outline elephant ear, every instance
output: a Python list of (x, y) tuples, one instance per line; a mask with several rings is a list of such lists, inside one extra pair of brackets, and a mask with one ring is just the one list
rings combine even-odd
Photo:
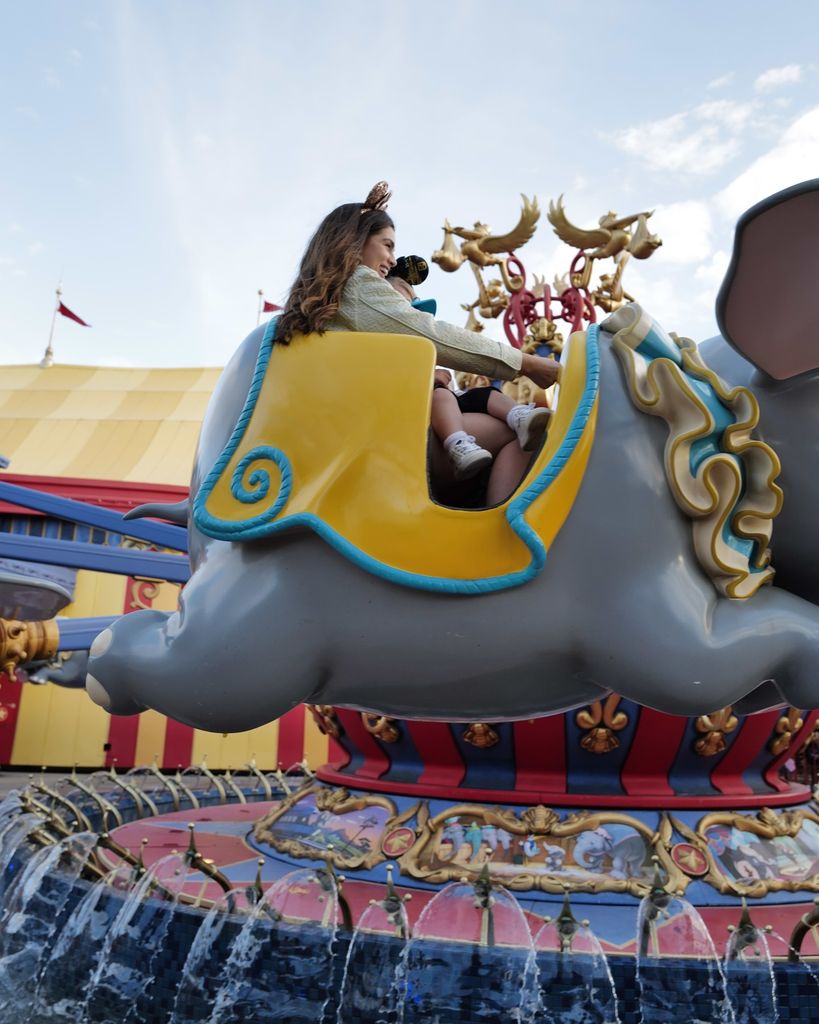
[(717, 299), (717, 319), (722, 335), (738, 352), (771, 377), (782, 380), (819, 368), (819, 345), (816, 340), (819, 323), (819, 289), (817, 279), (819, 262), (819, 178), (793, 186), (765, 199), (744, 213), (737, 224), (732, 260)]

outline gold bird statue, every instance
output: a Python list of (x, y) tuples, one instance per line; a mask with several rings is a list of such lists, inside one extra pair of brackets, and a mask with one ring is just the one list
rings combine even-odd
[[(447, 219), (444, 226), (444, 242), (442, 248), (432, 254), (432, 261), (448, 272), (455, 271), (467, 260), (479, 268), (504, 264), (503, 256), (526, 244), (534, 234), (540, 214), (540, 210), (536, 197), (531, 200), (522, 194), (523, 202), (519, 221), (511, 231), (499, 236), (492, 235), (490, 226), (476, 221), (472, 229), (451, 226)], [(463, 240), (459, 250), (455, 240), (455, 235)]]
[[(591, 259), (601, 259), (627, 252), (639, 259), (645, 259), (662, 244), (660, 238), (648, 232), (647, 221), (654, 211), (647, 211), (624, 217), (618, 217), (615, 211), (610, 211), (600, 218), (598, 228), (588, 230), (579, 228), (570, 222), (565, 214), (562, 194), (556, 203), (550, 202), (547, 217), (558, 237), (574, 248), (586, 251)], [(633, 231), (627, 230), (636, 222), (638, 227)]]

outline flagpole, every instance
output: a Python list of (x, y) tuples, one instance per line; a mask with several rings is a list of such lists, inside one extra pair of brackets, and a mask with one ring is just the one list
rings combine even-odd
[(53, 337), (58, 310), (60, 305), (62, 292), (59, 285), (56, 290), (56, 301), (53, 312), (48, 344), (43, 357), (40, 363), (41, 368), (47, 368), (53, 365), (54, 359), (53, 344)]
[(259, 326), (261, 318), (263, 306), (263, 290), (259, 288), (258, 293), (258, 297), (257, 326)]

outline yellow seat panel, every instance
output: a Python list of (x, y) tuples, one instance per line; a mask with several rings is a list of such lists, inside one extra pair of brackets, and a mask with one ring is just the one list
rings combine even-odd
[[(435, 358), (434, 346), (425, 339), (400, 335), (330, 332), (293, 339), (289, 346), (276, 345), (266, 334), (249, 397), (232, 437), (195, 499), (194, 518), (203, 533), (225, 540), (255, 540), (294, 526), (307, 526), (364, 569), (401, 584), (440, 591), (468, 593), (499, 589), (524, 582), (542, 568), (545, 552), (567, 516), (581, 482), (593, 438), (597, 391), (596, 333), (591, 342), (582, 334), (575, 335), (567, 347), (559, 400), (545, 444), (516, 494), (495, 509), (465, 510), (441, 506), (430, 498), (427, 480), (427, 438)], [(382, 388), (386, 369), (391, 385)]]

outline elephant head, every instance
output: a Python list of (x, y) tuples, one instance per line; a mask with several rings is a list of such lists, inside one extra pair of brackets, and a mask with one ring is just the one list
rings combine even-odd
[[(421, 512), (433, 523), (445, 518), (450, 532), (418, 537), (418, 519), (398, 519), (408, 465), (422, 479), (426, 415), (434, 362), (421, 339), (404, 339), (412, 370), (401, 377), (401, 390), (377, 398), (377, 377), (345, 387), (317, 361), (293, 396), (283, 390), (277, 368), (331, 343), (328, 335), (289, 346), (285, 358), (258, 329), (247, 338), (224, 371), (206, 414), (192, 476), (191, 498), (205, 513), (189, 523), (192, 574), (176, 612), (141, 611), (124, 616), (92, 645), (87, 686), (92, 699), (115, 714), (131, 714), (150, 707), (198, 728), (228, 732), (259, 726), (302, 702), (340, 705), (402, 717), (478, 721), (532, 717), (595, 701), (610, 689), (664, 712), (699, 715), (730, 704), (751, 710), (786, 702), (802, 708), (819, 704), (819, 610), (799, 593), (768, 585), (744, 601), (720, 594), (695, 557), (690, 527), (670, 492), (664, 470), (665, 426), (634, 408), (608, 331), (593, 329), (596, 357), (574, 340), (568, 345), (558, 418), (584, 351), (584, 402), (593, 376), (593, 399), (546, 441), (555, 445), (544, 470), (542, 453), (517, 493), (499, 512), (440, 510), (427, 495)], [(236, 465), (243, 501), (269, 509), (247, 533), (207, 535), (218, 515), (207, 502), (226, 509), (231, 497), (217, 490), (257, 412), (247, 412), (271, 379), (278, 384), (267, 400), (285, 403), (281, 429), (297, 431), (301, 454), (313, 473), (305, 485), (275, 444), (261, 445), (278, 468), (266, 472)], [(428, 565), (446, 561), (478, 522), (496, 523), (503, 515), (514, 529), (497, 534), (500, 565), (456, 588), (431, 573), (375, 572), (361, 549), (391, 542), (397, 565), (414, 544)], [(733, 303), (750, 301), (741, 252), (721, 301), (727, 338), (747, 337), (755, 358), (762, 359), (752, 322)], [(533, 528), (526, 509), (550, 487), (559, 490), (575, 472), (566, 520)], [(374, 407), (370, 449), (365, 442), (343, 466), (336, 452), (348, 433), (361, 433), (361, 395)], [(775, 531), (774, 562), (786, 578), (796, 579), (799, 545), (819, 547), (804, 524), (782, 560)], [(788, 466), (783, 453), (786, 510), (793, 490), (801, 503), (811, 488), (793, 476), (817, 477), (810, 464)], [(361, 527), (356, 481), (386, 483), (372, 499), (373, 529)], [(800, 377), (771, 385), (754, 375), (761, 402), (764, 388), (805, 389), (816, 374), (790, 359)], [(406, 440), (414, 454), (385, 456), (378, 429), (385, 425)], [(805, 454), (819, 437), (819, 402), (806, 428), (791, 415), (790, 429), (804, 438)], [(409, 428), (404, 421), (405, 381), (422, 406)], [(793, 193), (793, 202), (809, 195), (812, 217), (819, 204), (816, 187)], [(495, 557), (486, 540), (472, 551), (476, 562)], [(316, 426), (332, 404), (336, 431)], [(801, 306), (788, 335), (801, 338)], [(596, 439), (577, 456), (596, 419)], [(276, 473), (279, 487), (275, 505), (267, 491)], [(505, 559), (527, 567), (504, 574)], [(389, 335), (360, 344), (394, 344)], [(380, 522), (404, 524), (385, 534)], [(786, 260), (789, 248), (780, 236), (779, 254)]]

